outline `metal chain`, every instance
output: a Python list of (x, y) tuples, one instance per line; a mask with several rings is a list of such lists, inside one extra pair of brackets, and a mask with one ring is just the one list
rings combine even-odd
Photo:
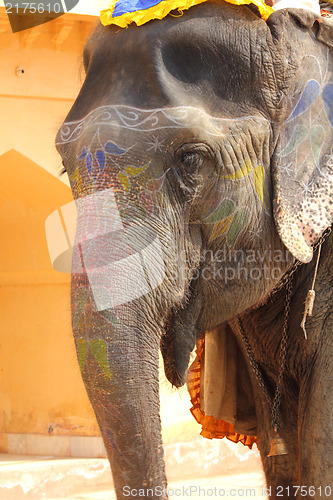
[(280, 370), (277, 383), (274, 397), (273, 402), (271, 407), (272, 417), (272, 425), (274, 430), (279, 431), (280, 427), (280, 415), (279, 410), (281, 402), (281, 390), (283, 381), (283, 377), (285, 372), (286, 364), (288, 341), (288, 329), (290, 312), (291, 304), (291, 300), (293, 288), (292, 277), (289, 277), (286, 287), (285, 305), (283, 326), (281, 343), (280, 350)]
[[(272, 418), (272, 425), (274, 430), (279, 431), (281, 427), (280, 420), (281, 391), (286, 365), (288, 342), (288, 329), (292, 295), (293, 289), (293, 276), (295, 272), (302, 263), (298, 259), (282, 278), (281, 282), (274, 289), (271, 294), (272, 295), (285, 286), (286, 290), (284, 309), (284, 318), (282, 330), (282, 335), (280, 349), (280, 369), (275, 391), (273, 401), (270, 395), (267, 388), (258, 362), (255, 358), (250, 344), (241, 318), (237, 317), (243, 342), (250, 364), (253, 369), (260, 387), (261, 387), (271, 410)], [(332, 225), (324, 231), (324, 232), (313, 248), (314, 253), (320, 247), (332, 231)]]
[(263, 391), (268, 403), (271, 408), (272, 406), (272, 400), (267, 388), (260, 368), (258, 363), (253, 354), (253, 352), (250, 344), (242, 321), (240, 317), (238, 317), (238, 321), (243, 341), (246, 351), (250, 364), (253, 369), (256, 376), (258, 382)]
[(271, 410), (272, 418), (272, 425), (275, 431), (280, 431), (280, 415), (279, 410), (281, 402), (281, 389), (286, 365), (288, 338), (288, 329), (290, 310), (290, 306), (293, 287), (291, 278), (289, 277), (287, 284), (287, 288), (285, 300), (284, 313), (284, 317), (280, 350), (280, 370), (273, 400), (272, 399), (269, 393), (262, 374), (259, 364), (255, 358), (250, 344), (241, 318), (238, 318), (242, 338), (250, 363), (253, 369), (259, 384), (262, 389)]

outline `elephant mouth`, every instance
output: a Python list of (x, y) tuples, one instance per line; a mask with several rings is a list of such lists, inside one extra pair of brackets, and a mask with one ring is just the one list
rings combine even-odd
[(166, 321), (164, 334), (161, 339), (161, 350), (164, 362), (164, 369), (166, 377), (172, 385), (178, 388), (184, 385), (187, 380), (187, 373), (191, 354), (196, 344), (198, 338), (202, 332), (199, 326), (199, 320), (203, 305), (202, 295), (199, 293), (197, 280), (191, 284), (188, 296), (181, 305), (174, 308), (170, 313)]

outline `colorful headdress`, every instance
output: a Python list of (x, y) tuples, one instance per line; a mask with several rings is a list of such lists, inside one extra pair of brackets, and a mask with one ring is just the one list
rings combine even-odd
[[(162, 19), (168, 15), (171, 11), (177, 9), (181, 12), (195, 5), (205, 2), (207, 0), (112, 0), (109, 8), (102, 10), (100, 17), (103, 25), (115, 24), (123, 28), (134, 22), (139, 26), (153, 19)], [(262, 0), (224, 0), (227, 2), (236, 5), (240, 5), (253, 4), (257, 6), (262, 18), (266, 20), (275, 11)]]

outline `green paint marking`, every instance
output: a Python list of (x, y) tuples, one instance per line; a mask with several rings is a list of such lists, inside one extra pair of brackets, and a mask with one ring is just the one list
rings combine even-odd
[(282, 156), (286, 156), (297, 148), (306, 138), (308, 134), (308, 128), (302, 125), (297, 125), (294, 130), (292, 137), (288, 144), (285, 148), (280, 154)]
[(311, 148), (312, 150), (313, 156), (317, 165), (319, 164), (320, 154), (321, 149), (325, 139), (325, 132), (324, 128), (320, 125), (315, 125), (317, 126), (312, 127), (310, 131)]
[(203, 221), (206, 223), (215, 223), (225, 219), (231, 215), (235, 210), (236, 206), (234, 202), (234, 201), (228, 199), (224, 199), (215, 211)]
[(98, 339), (93, 339), (95, 340), (91, 340), (90, 345), (92, 353), (97, 361), (100, 367), (104, 373), (108, 378), (112, 378), (112, 375), (109, 369), (108, 363), (107, 360), (107, 345), (105, 341)]
[(227, 241), (228, 245), (232, 248), (234, 245), (239, 235), (243, 230), (248, 222), (248, 214), (246, 210), (240, 210), (234, 217), (230, 225), (227, 236)]

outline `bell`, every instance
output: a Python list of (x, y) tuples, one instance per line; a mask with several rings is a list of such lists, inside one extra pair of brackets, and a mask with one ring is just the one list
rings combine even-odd
[(271, 443), (270, 451), (269, 452), (268, 457), (284, 455), (288, 454), (288, 450), (287, 449), (286, 444), (283, 438), (282, 439), (276, 430), (275, 432), (276, 434)]

